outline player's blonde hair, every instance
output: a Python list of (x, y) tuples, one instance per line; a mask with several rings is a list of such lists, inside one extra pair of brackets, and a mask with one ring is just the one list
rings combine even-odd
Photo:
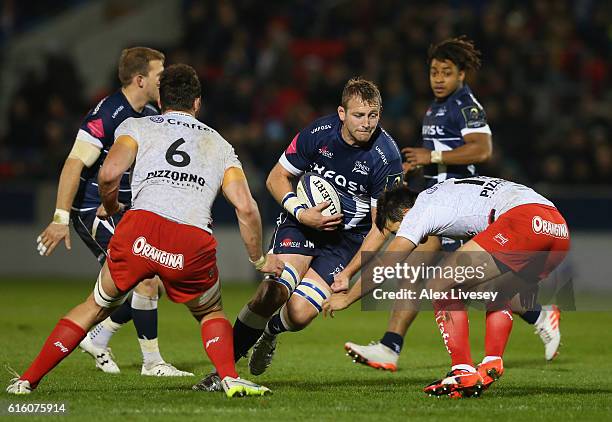
[(165, 59), (165, 55), (159, 51), (146, 47), (131, 47), (123, 50), (119, 59), (118, 72), (118, 76), (122, 86), (127, 86), (131, 83), (134, 76), (140, 75), (147, 76), (150, 70), (149, 62), (156, 60), (160, 60), (163, 63)]
[(360, 99), (368, 105), (377, 105), (382, 109), (382, 98), (379, 89), (375, 83), (359, 76), (350, 79), (345, 86), (342, 93), (341, 105), (346, 109), (349, 101), (351, 98), (356, 97)]

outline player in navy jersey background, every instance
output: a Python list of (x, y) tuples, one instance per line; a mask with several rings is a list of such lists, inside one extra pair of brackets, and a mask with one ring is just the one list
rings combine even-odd
[[(484, 109), (465, 81), (466, 73), (480, 68), (480, 53), (475, 47), (472, 41), (463, 36), (458, 38), (451, 38), (431, 46), (428, 56), (430, 85), (435, 98), (425, 113), (422, 126), (423, 147), (401, 149), (405, 157), (404, 169), (407, 175), (407, 182), (413, 189), (421, 190), (450, 178), (466, 178), (477, 174), (475, 165), (487, 161), (492, 155), (492, 137)], [(403, 345), (403, 338), (418, 313), (418, 309), (410, 310), (393, 310), (385, 333), (379, 342), (364, 346), (348, 342), (345, 346), (350, 354), (358, 361), (373, 367), (394, 371)], [(528, 323), (534, 324), (545, 345), (545, 355), (547, 359), (553, 359), (559, 344), (558, 324), (554, 324), (559, 312), (555, 306), (546, 307), (541, 313), (539, 309), (526, 311), (515, 306), (514, 313), (519, 313)], [(428, 252), (431, 260), (435, 260), (435, 252), (439, 250), (454, 251), (461, 245), (461, 241), (430, 236), (426, 243), (419, 245), (418, 252)], [(348, 281), (360, 268), (349, 268), (337, 276), (337, 282), (333, 287), (335, 291), (343, 291), (348, 285)], [(422, 167), (424, 180), (414, 177)]]
[[(337, 114), (323, 117), (314, 121), (296, 135), (268, 176), (267, 186), (272, 196), (287, 210), (280, 215), (270, 246), (271, 251), (286, 263), (282, 277), (264, 279), (253, 298), (240, 312), (234, 326), (234, 347), (236, 361), (255, 344), (249, 364), (252, 375), (262, 374), (271, 362), (276, 344), (276, 336), (285, 331), (299, 331), (306, 327), (319, 313), (323, 302), (330, 294), (334, 276), (354, 259), (360, 260), (360, 250), (377, 250), (386, 238), (373, 224), (376, 213), (376, 200), (387, 188), (399, 185), (402, 179), (401, 155), (397, 146), (389, 134), (378, 125), (382, 104), (380, 93), (375, 84), (362, 78), (353, 78), (345, 85)], [(315, 172), (331, 183), (340, 195), (342, 214), (326, 217), (321, 213), (330, 203), (323, 203), (310, 209), (301, 203), (294, 192), (293, 182), (306, 172)], [(217, 388), (214, 374), (210, 374), (193, 388), (210, 390)]]
[[(103, 209), (98, 191), (97, 176), (107, 154), (114, 141), (114, 130), (127, 118), (160, 114), (150, 102), (159, 103), (159, 76), (164, 68), (165, 56), (159, 51), (144, 47), (124, 49), (119, 60), (118, 73), (122, 88), (99, 102), (83, 119), (74, 144), (61, 172), (53, 220), (37, 239), (39, 253), (48, 257), (63, 239), (67, 249), (71, 248), (69, 221), (100, 264), (104, 264), (108, 244), (123, 213), (101, 220), (96, 215), (98, 208)], [(116, 373), (120, 371), (112, 357), (108, 343), (113, 334), (121, 326), (133, 318), (143, 355), (142, 375), (173, 376), (192, 375), (175, 368), (164, 361), (159, 352), (157, 337), (157, 316), (158, 280), (152, 279), (140, 283), (133, 293), (131, 300), (127, 301), (108, 318), (93, 329), (81, 344), (81, 348), (93, 356), (96, 362), (96, 367), (107, 373)], [(126, 208), (132, 203), (128, 171), (123, 176), (119, 189), (119, 200)]]

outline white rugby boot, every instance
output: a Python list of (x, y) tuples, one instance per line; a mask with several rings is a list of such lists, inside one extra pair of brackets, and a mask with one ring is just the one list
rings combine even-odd
[(19, 395), (26, 395), (31, 393), (32, 389), (29, 381), (25, 380), (21, 380), (18, 378), (12, 378), (10, 383), (6, 390), (8, 394)]
[(141, 371), (141, 375), (146, 376), (169, 377), (175, 377), (194, 376), (194, 374), (190, 372), (180, 370), (175, 367), (169, 363), (165, 362), (161, 362), (150, 365), (143, 365)]
[(388, 347), (379, 342), (372, 342), (368, 345), (359, 345), (351, 342), (347, 342), (344, 347), (347, 353), (347, 355), (353, 358), (353, 362), (366, 365), (376, 369), (387, 370), (392, 372), (396, 371), (399, 358), (399, 354)]
[(545, 359), (549, 361), (553, 360), (558, 354), (558, 350), (560, 346), (561, 337), (560, 328), (560, 311), (557, 306), (553, 305), (542, 306), (540, 316), (534, 325), (535, 329), (535, 334), (538, 334), (544, 344), (545, 350)]
[(82, 352), (87, 353), (93, 357), (95, 361), (96, 367), (106, 373), (115, 374), (120, 373), (120, 369), (114, 360), (114, 357), (110, 348), (102, 348), (93, 344), (89, 332), (78, 346), (82, 349)]
[(234, 378), (227, 376), (221, 381), (221, 384), (225, 393), (228, 398), (250, 396), (262, 396), (272, 394), (271, 390), (264, 386), (259, 385), (247, 380), (239, 378)]
[(252, 375), (262, 375), (271, 364), (276, 349), (277, 341), (276, 336), (264, 332), (261, 337), (257, 341), (253, 347), (252, 353), (249, 360), (249, 370)]

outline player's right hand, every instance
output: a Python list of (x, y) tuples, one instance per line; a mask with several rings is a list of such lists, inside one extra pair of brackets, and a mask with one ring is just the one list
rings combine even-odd
[(303, 210), (299, 215), (299, 222), (307, 226), (320, 231), (332, 231), (337, 229), (343, 220), (343, 214), (339, 214), (332, 216), (323, 216), (321, 212), (331, 205), (330, 201), (325, 201), (313, 207)]
[(266, 274), (273, 274), (277, 277), (281, 277), (285, 265), (283, 261), (276, 255), (272, 254), (268, 254), (266, 257), (266, 263), (259, 271)]
[(37, 238), (37, 247), (38, 251), (41, 256), (49, 256), (63, 239), (67, 249), (71, 250), (70, 230), (69, 225), (56, 223), (52, 222)]
[(342, 271), (335, 275), (334, 276), (334, 281), (331, 286), (332, 291), (335, 293), (344, 292), (342, 291), (347, 291), (349, 287), (350, 277), (343, 271)]

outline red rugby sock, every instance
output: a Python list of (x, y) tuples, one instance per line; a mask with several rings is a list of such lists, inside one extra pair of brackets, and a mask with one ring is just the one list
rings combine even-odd
[(235, 367), (234, 357), (233, 334), (232, 326), (226, 318), (214, 318), (204, 322), (201, 327), (201, 334), (204, 347), (206, 352), (212, 363), (215, 367), (220, 378), (222, 379), (227, 376), (235, 378), (238, 377)]
[(491, 311), (487, 312), (486, 317), (485, 351), (485, 356), (497, 356), (502, 357), (513, 326), (513, 321), (512, 312), (509, 307), (505, 309), (497, 311)]
[(449, 306), (448, 302), (433, 301), (436, 322), (441, 333), (446, 348), (451, 357), (451, 366), (460, 365), (468, 365), (473, 367), (469, 339), (469, 322), (467, 312), (461, 302), (456, 302)]
[(27, 370), (23, 374), (19, 379), (29, 381), (31, 386), (35, 388), (43, 377), (57, 365), (74, 350), (86, 335), (86, 331), (69, 319), (63, 318), (57, 324), (45, 342), (39, 354), (35, 359)]

